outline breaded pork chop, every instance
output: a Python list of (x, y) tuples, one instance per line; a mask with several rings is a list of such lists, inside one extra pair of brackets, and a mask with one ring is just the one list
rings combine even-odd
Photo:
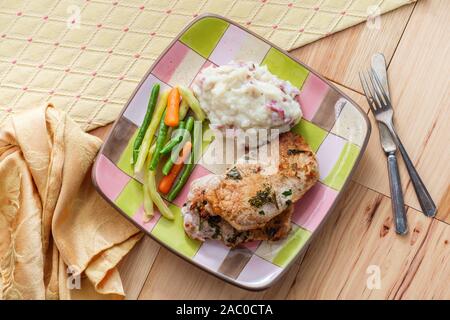
[[(227, 230), (227, 235), (250, 231), (254, 234), (259, 233), (276, 217), (291, 207), (318, 179), (318, 165), (314, 154), (306, 143), (303, 138), (293, 133), (288, 132), (280, 135), (279, 146), (278, 170), (270, 170), (260, 163), (238, 163), (223, 175), (208, 175), (193, 182), (183, 212), (185, 216), (185, 231), (198, 239), (202, 237), (192, 234), (193, 229), (186, 225), (210, 219), (226, 223), (220, 224), (215, 237), (220, 239), (227, 238), (220, 235), (228, 226), (235, 231)], [(275, 237), (266, 234), (265, 236), (270, 239)], [(290, 226), (290, 215), (286, 224)], [(287, 233), (290, 229), (281, 228)], [(248, 238), (253, 238), (249, 234), (244, 235)]]
[(223, 241), (227, 246), (234, 247), (244, 242), (260, 240), (269, 240), (274, 241), (282, 239), (288, 234), (291, 229), (291, 219), (293, 211), (293, 205), (290, 205), (286, 210), (271, 220), (262, 228), (244, 231), (239, 231), (234, 228), (227, 222), (219, 216), (209, 216), (201, 217), (197, 212), (190, 210), (185, 206), (181, 209), (184, 215), (184, 228), (191, 238), (203, 241), (209, 238)]

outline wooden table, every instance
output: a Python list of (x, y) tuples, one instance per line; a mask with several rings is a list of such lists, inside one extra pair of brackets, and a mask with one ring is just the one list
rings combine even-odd
[[(450, 0), (420, 0), (381, 17), (381, 29), (373, 29), (361, 24), (296, 50), (291, 53), (334, 82), (367, 111), (368, 107), (358, 81), (358, 71), (368, 67), (371, 55), (376, 52), (383, 52), (389, 64), (389, 74), (397, 129), (412, 159), (438, 206), (438, 215), (433, 219), (425, 217), (421, 212), (404, 165), (399, 161), (410, 232), (406, 237), (396, 235), (393, 226), (390, 196), (385, 156), (380, 147), (377, 128), (370, 114), (373, 129), (368, 147), (355, 175), (345, 194), (327, 222), (305, 253), (275, 286), (263, 292), (249, 292), (221, 281), (170, 253), (148, 237), (144, 237), (122, 263), (120, 269), (128, 299), (362, 299), (450, 299), (450, 156), (448, 147), (450, 128)], [(368, 286), (366, 282), (379, 274), (381, 282), (379, 287)]]

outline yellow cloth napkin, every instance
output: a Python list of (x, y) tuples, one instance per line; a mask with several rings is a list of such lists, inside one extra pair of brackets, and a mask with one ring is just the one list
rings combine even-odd
[(81, 125), (85, 131), (107, 124), (115, 119), (137, 85), (158, 55), (165, 49), (170, 42), (196, 15), (209, 12), (223, 15), (241, 24), (287, 50), (301, 46), (364, 21), (370, 16), (382, 14), (416, 0), (144, 0), (96, 1), (74, 0), (47, 0), (43, 2), (34, 0), (2, 0), (0, 9), (0, 125), (13, 113), (49, 102), (67, 111), (72, 118)]
[(137, 229), (122, 217), (96, 193), (90, 180), (90, 167), (101, 144), (99, 139), (84, 132), (64, 113), (50, 106), (37, 108), (13, 116), (0, 128), (0, 299), (46, 299), (95, 298), (97, 294), (106, 294), (120, 298), (124, 293), (116, 265), (141, 237)]

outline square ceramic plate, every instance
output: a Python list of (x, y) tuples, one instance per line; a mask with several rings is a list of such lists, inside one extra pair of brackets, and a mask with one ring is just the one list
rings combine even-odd
[[(285, 272), (306, 246), (335, 205), (361, 156), (365, 148), (370, 132), (370, 126), (366, 114), (344, 94), (309, 68), (269, 42), (227, 19), (213, 15), (203, 15), (193, 21), (169, 46), (150, 69), (128, 102), (99, 153), (93, 169), (93, 180), (97, 189), (117, 210), (152, 238), (176, 254), (203, 269), (223, 279), (246, 289), (259, 290), (269, 287)], [(190, 239), (184, 232), (180, 209), (186, 199), (190, 184), (195, 179), (220, 169), (202, 164), (201, 160), (196, 166), (188, 182), (178, 197), (169, 205), (176, 217), (174, 221), (165, 220), (158, 212), (150, 222), (143, 224), (143, 196), (141, 176), (134, 176), (130, 161), (133, 139), (143, 119), (152, 85), (157, 82), (161, 85), (162, 90), (179, 84), (190, 86), (200, 70), (212, 64), (223, 65), (232, 60), (253, 61), (267, 66), (272, 73), (301, 89), (301, 102), (304, 118), (292, 130), (305, 138), (317, 155), (320, 172), (320, 181), (296, 204), (292, 222), (292, 230), (286, 239), (276, 242), (261, 241), (249, 243), (239, 248), (231, 249), (216, 240), (202, 242)], [(204, 152), (207, 152), (208, 144), (204, 142)]]

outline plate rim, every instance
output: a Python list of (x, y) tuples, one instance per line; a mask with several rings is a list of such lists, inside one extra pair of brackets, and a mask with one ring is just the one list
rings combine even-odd
[[(152, 64), (132, 93), (114, 122), (98, 152), (91, 170), (91, 177), (92, 183), (96, 191), (115, 209), (142, 232), (160, 245), (185, 261), (218, 278), (243, 289), (251, 291), (261, 291), (269, 288), (279, 281), (283, 275), (287, 272), (308, 247), (311, 242), (320, 231), (346, 190), (357, 167), (366, 149), (371, 133), (371, 124), (365, 111), (352, 99), (334, 84), (326, 79), (319, 73), (293, 56), (288, 52), (259, 35), (236, 22), (230, 19), (217, 14), (209, 13), (203, 13), (195, 18), (182, 29)], [(356, 108), (364, 120), (367, 128), (364, 140), (360, 147), (360, 151), (351, 169), (347, 178), (327, 212), (327, 213), (318, 226), (311, 234), (301, 248), (286, 266), (282, 267), (280, 272), (271, 280), (263, 285), (257, 286), (251, 286), (228, 277), (216, 271), (211, 270), (190, 258), (185, 256), (154, 236), (140, 225), (131, 217), (127, 214), (110, 199), (106, 195), (97, 183), (96, 172), (98, 161), (103, 152), (104, 148), (121, 118), (138, 91), (151, 74), (153, 70), (159, 62), (188, 29), (197, 22), (208, 17), (213, 17), (224, 21), (252, 35), (272, 47), (278, 50), (319, 78), (336, 91)]]

